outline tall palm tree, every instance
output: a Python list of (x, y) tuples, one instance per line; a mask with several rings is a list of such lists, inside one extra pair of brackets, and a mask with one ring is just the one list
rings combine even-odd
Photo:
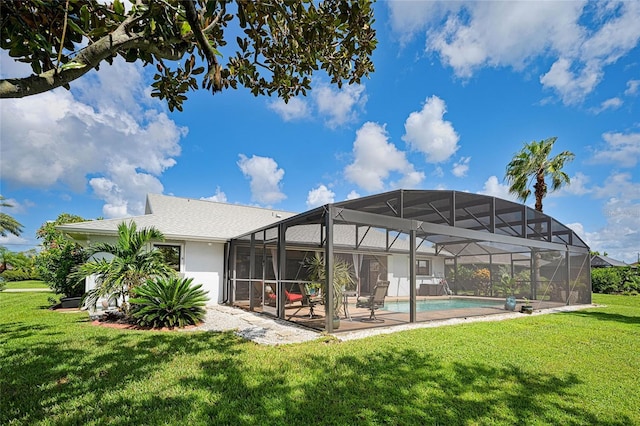
[[(161, 252), (150, 245), (154, 241), (164, 241), (164, 235), (154, 227), (139, 229), (134, 221), (128, 223), (123, 222), (118, 225), (118, 238), (116, 244), (102, 243), (94, 244), (87, 249), (88, 261), (78, 267), (73, 275), (73, 279), (82, 279), (92, 275), (96, 275), (96, 287), (88, 292), (84, 299), (87, 305), (94, 308), (100, 299), (114, 297), (121, 302), (121, 309), (128, 314), (127, 296), (131, 296), (131, 290), (153, 277), (170, 277), (176, 273), (174, 269), (166, 263)], [(98, 253), (111, 255), (109, 259), (94, 257)]]
[[(24, 226), (11, 216), (3, 212), (0, 212), (0, 236), (6, 237), (8, 232), (18, 237), (22, 232), (22, 227)], [(13, 205), (5, 201), (5, 197), (0, 195), (0, 207), (13, 207)]]
[(545, 179), (548, 175), (552, 181), (551, 192), (556, 191), (564, 185), (570, 183), (570, 178), (562, 169), (566, 163), (573, 160), (574, 154), (568, 151), (564, 151), (554, 157), (550, 158), (550, 154), (557, 137), (553, 137), (537, 142), (526, 143), (521, 151), (517, 153), (507, 167), (505, 178), (510, 185), (509, 192), (515, 195), (525, 203), (531, 193), (530, 184), (535, 178), (534, 186), (536, 202), (534, 207), (539, 213), (543, 211), (542, 199), (547, 195), (548, 189)]

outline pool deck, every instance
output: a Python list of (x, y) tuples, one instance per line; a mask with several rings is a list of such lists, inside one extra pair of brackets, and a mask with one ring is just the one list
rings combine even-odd
[[(373, 329), (392, 329), (392, 331), (399, 331), (398, 327), (418, 328), (428, 326), (466, 322), (477, 320), (497, 320), (525, 316), (519, 310), (522, 303), (518, 303), (515, 312), (505, 310), (503, 306), (485, 307), (476, 307), (436, 310), (420, 312), (416, 314), (417, 323), (410, 323), (409, 318), (409, 313), (400, 313), (379, 309), (375, 311), (376, 321), (369, 321), (370, 313), (369, 309), (355, 307), (355, 298), (350, 298), (348, 306), (350, 319), (341, 312), (340, 327), (333, 331), (335, 335), (341, 339), (351, 333), (362, 332)], [(322, 332), (325, 324), (324, 311), (321, 306), (314, 309), (317, 315), (310, 319), (309, 308), (293, 305), (286, 308), (287, 319), (292, 322)], [(583, 309), (591, 305), (569, 305), (559, 302), (541, 301), (534, 300), (532, 304), (534, 308), (534, 314), (556, 312), (560, 310), (573, 310), (577, 306)], [(505, 303), (503, 298), (459, 297), (455, 298), (482, 300)], [(419, 297), (418, 300), (448, 300), (450, 296)], [(386, 301), (391, 302), (408, 300), (406, 298), (386, 297)]]

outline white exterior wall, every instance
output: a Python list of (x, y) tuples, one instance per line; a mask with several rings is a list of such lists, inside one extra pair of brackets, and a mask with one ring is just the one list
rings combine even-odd
[(208, 305), (214, 305), (222, 302), (223, 289), (224, 263), (224, 243), (213, 243), (193, 242), (187, 241), (183, 246), (182, 257), (182, 272), (185, 277), (193, 278), (193, 284), (203, 284), (202, 289), (208, 293), (209, 300)]
[[(168, 240), (163, 244), (177, 245), (181, 245), (181, 276), (188, 278), (193, 278), (193, 284), (202, 284), (202, 289), (207, 292), (209, 300), (208, 305), (214, 305), (222, 302), (222, 293), (224, 266), (224, 243), (209, 243), (188, 241), (184, 242)], [(112, 237), (96, 237), (91, 239), (90, 243), (100, 242), (115, 243), (116, 239)], [(95, 276), (89, 276), (86, 281), (85, 287), (85, 291), (89, 291), (95, 287)], [(98, 253), (97, 257), (102, 256)], [(96, 308), (101, 309), (100, 305)]]
[[(410, 291), (409, 276), (409, 255), (390, 255), (388, 258), (388, 269), (387, 278), (390, 283), (387, 296), (409, 296)], [(443, 257), (427, 257), (421, 256), (420, 259), (429, 259), (431, 262), (431, 271), (432, 275), (428, 276), (417, 276), (416, 283), (416, 290), (419, 290), (421, 284), (437, 284), (441, 281), (439, 277), (443, 277), (445, 266)]]

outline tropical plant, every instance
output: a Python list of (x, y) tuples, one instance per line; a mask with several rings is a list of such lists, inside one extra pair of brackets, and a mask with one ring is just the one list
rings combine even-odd
[[(344, 260), (334, 257), (333, 268), (333, 300), (334, 316), (338, 316), (342, 308), (342, 299), (343, 291), (349, 289), (353, 289), (355, 281), (351, 273), (352, 265)], [(325, 299), (325, 306), (328, 306), (327, 302), (328, 292), (326, 289), (327, 282), (326, 273), (326, 266), (324, 256), (317, 252), (313, 256), (304, 259), (304, 265), (309, 275), (309, 279), (315, 282), (321, 283), (323, 290), (322, 292)]]
[[(22, 232), (23, 225), (11, 216), (3, 212), (0, 212), (0, 236), (5, 237), (10, 233), (16, 236), (20, 236)], [(11, 203), (4, 201), (5, 197), (0, 195), (0, 207), (14, 207)]]
[(118, 228), (118, 238), (115, 244), (105, 243), (97, 243), (90, 246), (86, 251), (89, 260), (76, 268), (72, 278), (78, 280), (83, 279), (91, 275), (96, 275), (96, 287), (90, 290), (85, 296), (85, 303), (93, 309), (101, 298), (113, 298), (126, 315), (130, 312), (127, 300), (131, 295), (131, 291), (136, 287), (143, 284), (149, 279), (160, 277), (168, 278), (176, 274), (175, 270), (165, 263), (162, 253), (150, 245), (154, 241), (164, 241), (164, 235), (154, 227), (145, 228), (138, 230), (135, 221), (119, 223)]
[(131, 317), (141, 326), (157, 328), (168, 327), (183, 327), (197, 324), (203, 321), (206, 312), (204, 308), (207, 301), (206, 292), (201, 289), (202, 284), (192, 285), (193, 278), (179, 278), (175, 276), (167, 278), (159, 278), (152, 280), (147, 280), (146, 283), (132, 289), (131, 293), (133, 297), (129, 301), (131, 305)]
[(62, 213), (55, 220), (44, 223), (36, 232), (36, 237), (41, 240), (43, 248), (36, 257), (36, 267), (40, 276), (56, 294), (61, 294), (67, 297), (79, 297), (84, 293), (84, 282), (70, 277), (75, 268), (86, 261), (87, 257), (82, 246), (68, 238), (55, 227), (59, 225), (82, 222), (87, 220), (79, 216), (66, 213)]
[(129, 62), (140, 61), (144, 66), (155, 63), (157, 69), (151, 91), (152, 96), (167, 100), (169, 108), (181, 110), (188, 91), (201, 87), (215, 93), (229, 88), (246, 87), (253, 95), (276, 94), (285, 100), (311, 89), (311, 76), (320, 69), (337, 85), (358, 83), (374, 69), (370, 57), (376, 45), (372, 3), (368, 0), (235, 1), (171, 0), (149, 1), (131, 0), (132, 6), (126, 9), (121, 1), (76, 0), (58, 1), (26, 0), (2, 2), (0, 32), (1, 48), (17, 60), (31, 65), (33, 76), (0, 80), (0, 97), (23, 97), (41, 93), (62, 86), (69, 88), (69, 84), (119, 55)]
[(638, 294), (640, 291), (640, 273), (636, 268), (626, 267), (609, 267), (607, 268), (593, 268), (591, 272), (591, 276), (593, 292), (598, 293), (606, 293), (615, 294), (619, 293), (628, 294)]
[(537, 142), (525, 143), (523, 149), (517, 153), (507, 167), (505, 178), (509, 184), (509, 192), (515, 195), (525, 203), (531, 193), (530, 184), (535, 179), (534, 189), (536, 202), (535, 209), (540, 212), (544, 211), (542, 201), (547, 194), (548, 188), (545, 180), (548, 175), (552, 182), (551, 191), (556, 191), (566, 184), (570, 184), (570, 177), (562, 170), (566, 162), (572, 161), (575, 155), (568, 151), (564, 151), (554, 157), (550, 158), (551, 151), (557, 138), (553, 137)]
[[(34, 249), (22, 252), (13, 252), (8, 250), (4, 247), (0, 247), (0, 269), (1, 273), (0, 276), (6, 281), (17, 281), (37, 279), (40, 278), (36, 269), (35, 264), (36, 253)], [(11, 269), (7, 269), (10, 264)]]
[(488, 268), (481, 268), (476, 270), (472, 274), (472, 278), (475, 288), (476, 294), (486, 296), (490, 295), (491, 289), (490, 290), (491, 278), (491, 274)]

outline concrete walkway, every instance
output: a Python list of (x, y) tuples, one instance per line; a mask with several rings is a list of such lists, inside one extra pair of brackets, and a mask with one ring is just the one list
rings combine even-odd
[(25, 288), (23, 289), (6, 289), (1, 291), (7, 293), (30, 292), (52, 292), (52, 290), (48, 288)]

